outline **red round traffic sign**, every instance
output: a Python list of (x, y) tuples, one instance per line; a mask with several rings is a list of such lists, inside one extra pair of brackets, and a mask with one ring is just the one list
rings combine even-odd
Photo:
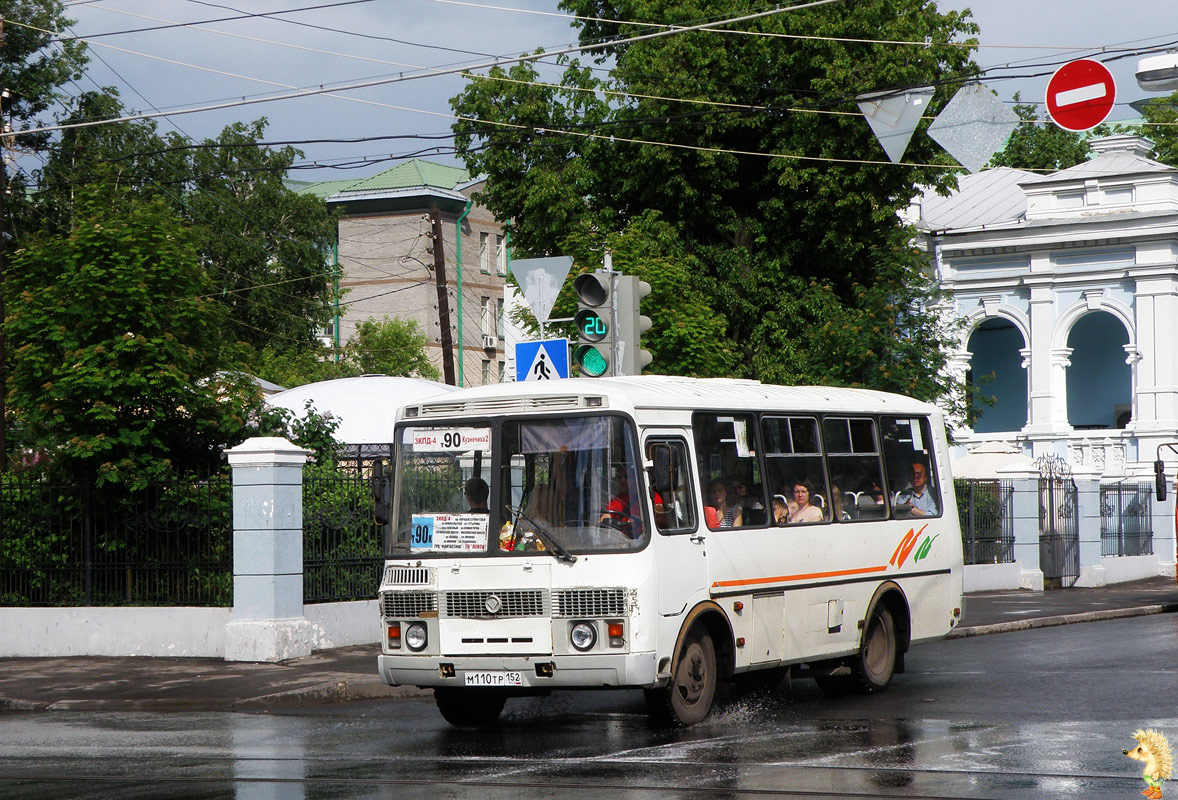
[(1070, 62), (1062, 66), (1054, 73), (1047, 86), (1046, 103), (1049, 116), (1058, 126), (1071, 131), (1085, 131), (1103, 122), (1111, 111), (1115, 100), (1116, 91), (1115, 82), (1111, 73), (1102, 63), (1087, 59), (1083, 59)]

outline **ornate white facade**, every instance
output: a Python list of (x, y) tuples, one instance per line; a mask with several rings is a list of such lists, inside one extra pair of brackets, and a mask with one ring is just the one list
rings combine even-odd
[(1178, 441), (1178, 188), (1178, 171), (1148, 158), (1152, 143), (1139, 137), (1122, 135), (1092, 141), (1097, 156), (1089, 162), (1044, 176), (1003, 168), (964, 177), (953, 195), (920, 197), (912, 207), (941, 281), (953, 298), (953, 312), (963, 323), (960, 345), (951, 365), (996, 400), (983, 408), (973, 428), (960, 424), (954, 434), (962, 444), (999, 440), (1016, 446), (1027, 456), (1057, 455), (1066, 458), (1076, 472), (1095, 476), (1149, 478), (1160, 443)]

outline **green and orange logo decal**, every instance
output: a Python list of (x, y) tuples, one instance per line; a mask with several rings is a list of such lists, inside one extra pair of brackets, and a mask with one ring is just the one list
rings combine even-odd
[(933, 542), (940, 534), (927, 536), (921, 541), (921, 537), (928, 526), (927, 523), (917, 531), (911, 528), (900, 541), (889, 562), (893, 566), (901, 568), (911, 554), (915, 564), (927, 556), (932, 546)]

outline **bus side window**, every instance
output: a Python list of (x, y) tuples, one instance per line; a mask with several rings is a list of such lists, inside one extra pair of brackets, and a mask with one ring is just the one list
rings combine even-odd
[(694, 512), (695, 506), (691, 492), (691, 482), (685, 443), (682, 439), (648, 439), (646, 444), (648, 457), (654, 462), (649, 474), (651, 501), (655, 523), (660, 532), (675, 533), (694, 531), (697, 527)]
[(893, 495), (893, 517), (903, 519), (926, 516), (940, 516), (943, 508), (937, 481), (937, 474), (928, 420), (920, 417), (906, 418), (881, 416), (885, 459), (889, 488)]
[[(693, 416), (693, 426), (699, 473), (698, 477), (705, 510), (705, 523), (714, 530), (763, 525), (767, 515), (763, 498), (764, 494), (757, 453), (757, 433), (752, 413), (731, 413), (721, 414), (700, 412)], [(738, 492), (741, 485), (746, 493), (744, 500)], [(752, 496), (748, 495), (749, 487), (753, 487)], [(746, 505), (750, 517), (745, 518)]]
[(887, 503), (884, 494), (883, 474), (874, 420), (867, 418), (826, 417), (823, 421), (823, 432), (832, 484), (832, 492), (837, 492), (841, 505), (838, 514), (841, 518), (851, 520), (878, 520), (887, 518)]

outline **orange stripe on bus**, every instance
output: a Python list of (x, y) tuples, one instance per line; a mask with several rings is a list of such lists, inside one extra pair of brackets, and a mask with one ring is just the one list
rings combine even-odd
[(833, 577), (881, 572), (887, 569), (886, 565), (872, 567), (782, 576), (771, 577), (734, 581), (717, 581), (712, 584), (713, 588), (759, 585), (771, 583)]

